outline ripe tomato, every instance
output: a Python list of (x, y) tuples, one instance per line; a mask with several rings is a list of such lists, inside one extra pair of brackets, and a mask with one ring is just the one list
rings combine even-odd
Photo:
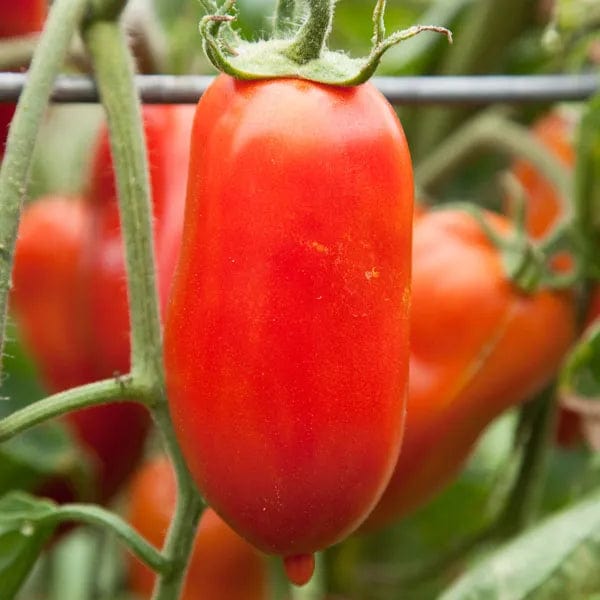
[[(196, 536), (181, 600), (267, 600), (267, 570), (265, 561), (258, 551), (240, 537), (221, 520), (212, 509), (207, 508), (202, 515)], [(175, 507), (177, 490), (173, 471), (167, 457), (157, 457), (141, 467), (132, 480), (129, 491), (129, 518), (132, 525), (150, 542), (158, 547), (162, 547)], [(128, 577), (130, 589), (144, 598), (151, 598), (155, 577), (153, 572), (135, 557), (130, 557), (128, 565)]]
[[(26, 208), (21, 222), (16, 250), (11, 301), (21, 329), (24, 342), (38, 363), (43, 380), (50, 391), (59, 391), (129, 371), (129, 322), (124, 257), (120, 231), (117, 200), (107, 130), (101, 132), (94, 158), (90, 187), (84, 199), (56, 197), (40, 199)], [(160, 297), (164, 306), (178, 253), (183, 219), (183, 207), (190, 133), (194, 109), (188, 106), (147, 106), (143, 113), (149, 154), (155, 221), (154, 229)], [(66, 418), (75, 433), (94, 459), (97, 469), (97, 500), (106, 501), (113, 495), (139, 462), (150, 422), (146, 409), (136, 403), (116, 403), (69, 413)], [(58, 501), (72, 500), (74, 490), (64, 489), (64, 482), (52, 481), (42, 491)]]
[(370, 83), (347, 89), (291, 79), (240, 82), (221, 74), (199, 102), (192, 137), (190, 172), (182, 248), (167, 312), (165, 346), (168, 396), (178, 438), (193, 476), (209, 503), (234, 529), (263, 551), (286, 556), (309, 554), (343, 539), (361, 523), (378, 499), (391, 474), (401, 443), (407, 378), (411, 224), (413, 184), (410, 157), (402, 129), (392, 108)]
[[(530, 295), (523, 294), (506, 279), (498, 252), (491, 244), (475, 219), (461, 210), (439, 210), (422, 215), (414, 229), (410, 375), (406, 428), (402, 451), (391, 481), (384, 495), (367, 522), (366, 528), (373, 528), (405, 515), (426, 502), (453, 479), (465, 461), (477, 439), (489, 422), (505, 409), (529, 398), (550, 380), (573, 339), (575, 332), (573, 300), (569, 295), (541, 290)], [(490, 224), (506, 232), (509, 226), (505, 219), (489, 215)]]
[(41, 30), (43, 26), (47, 11), (47, 0), (0, 0), (0, 38), (6, 38), (16, 36), (20, 36), (36, 32)]

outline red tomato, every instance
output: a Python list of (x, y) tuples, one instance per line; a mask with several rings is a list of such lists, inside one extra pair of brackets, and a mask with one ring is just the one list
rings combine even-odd
[[(473, 217), (459, 210), (441, 210), (424, 214), (417, 223), (414, 230), (410, 373), (406, 428), (402, 451), (389, 486), (367, 523), (367, 528), (373, 528), (405, 515), (428, 501), (456, 476), (483, 430), (502, 411), (529, 398), (549, 382), (574, 338), (575, 332), (573, 299), (569, 295), (548, 291), (539, 291), (529, 295), (522, 293), (506, 279), (499, 254)], [(490, 224), (506, 232), (509, 226), (505, 219), (489, 215)]]
[(30, 34), (41, 30), (43, 26), (47, 11), (47, 0), (0, 0), (0, 38), (5, 38)]
[(378, 499), (389, 478), (401, 444), (407, 375), (411, 224), (413, 183), (410, 157), (402, 129), (392, 108), (371, 84), (343, 88), (290, 79), (243, 82), (221, 74), (200, 101), (194, 122), (184, 236), (165, 326), (165, 355), (169, 401), (178, 437), (193, 476), (209, 503), (234, 529), (263, 551), (288, 556), (309, 554), (343, 539), (361, 523)]
[[(195, 540), (181, 600), (266, 600), (268, 584), (266, 563), (257, 550), (240, 537), (221, 520), (212, 509), (206, 508), (201, 518)], [(135, 475), (130, 486), (129, 501), (129, 518), (132, 525), (151, 543), (158, 547), (162, 547), (175, 507), (177, 490), (174, 474), (168, 459), (159, 457), (145, 464)], [(128, 564), (128, 577), (130, 589), (144, 598), (151, 598), (155, 574), (135, 557), (131, 557)]]
[[(25, 344), (39, 364), (42, 377), (50, 391), (58, 391), (129, 371), (129, 322), (125, 270), (114, 179), (107, 134), (104, 129), (95, 156), (90, 190), (86, 199), (44, 198), (26, 208), (22, 218), (16, 250), (13, 279), (14, 287), (11, 298)], [(144, 123), (149, 149), (151, 178), (154, 196), (155, 234), (160, 295), (164, 304), (175, 265), (181, 234), (189, 139), (194, 108), (185, 106), (154, 106), (144, 108)], [(139, 463), (150, 422), (145, 408), (136, 403), (115, 403), (70, 413), (67, 417), (77, 435), (96, 461), (98, 501), (107, 501)], [(59, 501), (73, 499), (73, 490), (65, 489), (62, 482), (53, 482), (42, 491)]]

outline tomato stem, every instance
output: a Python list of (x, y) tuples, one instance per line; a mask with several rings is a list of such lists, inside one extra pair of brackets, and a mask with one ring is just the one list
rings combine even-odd
[(153, 598), (157, 600), (170, 600), (178, 595), (183, 583), (183, 577), (194, 539), (195, 532), (202, 508), (202, 501), (192, 481), (176, 440), (166, 401), (161, 336), (157, 296), (151, 216), (150, 188), (140, 106), (135, 87), (132, 59), (124, 36), (116, 21), (99, 20), (88, 24), (84, 31), (84, 40), (92, 58), (100, 95), (107, 115), (116, 175), (121, 223), (125, 246), (131, 329), (131, 353), (132, 374), (151, 390), (152, 401), (150, 406), (154, 419), (158, 425), (175, 469), (178, 485), (177, 506), (162, 554), (173, 568), (159, 577)]
[(61, 522), (78, 522), (100, 527), (105, 530), (111, 531), (128, 547), (131, 552), (147, 565), (157, 572), (168, 572), (171, 567), (170, 562), (153, 546), (144, 539), (135, 529), (114, 513), (101, 507), (91, 504), (70, 503), (59, 506), (49, 514), (48, 520)]
[(334, 4), (333, 0), (308, 0), (307, 3), (309, 9), (309, 13), (308, 17), (298, 32), (294, 40), (290, 45), (285, 52), (286, 56), (295, 62), (300, 64), (304, 64), (319, 58), (324, 48), (332, 26), (334, 8)]
[(237, 38), (230, 25), (235, 19), (234, 8), (235, 0), (225, 0), (218, 9), (215, 0), (201, 0), (204, 8), (212, 11), (201, 20), (200, 27), (205, 53), (216, 68), (236, 78), (249, 80), (288, 77), (299, 78), (331, 85), (348, 86), (360, 85), (369, 79), (379, 64), (382, 56), (389, 48), (424, 31), (442, 32), (451, 42), (451, 34), (447, 29), (435, 26), (414, 26), (385, 37), (384, 16), (386, 1), (377, 0), (373, 16), (374, 28), (372, 49), (367, 57), (352, 58), (341, 52), (327, 50), (326, 41), (331, 29), (335, 4), (333, 0), (308, 0), (309, 14), (292, 40), (282, 38), (288, 21), (294, 16), (295, 3), (285, 1), (278, 5), (274, 23), (274, 39), (250, 43)]
[(23, 200), (25, 195), (38, 132), (53, 86), (55, 78), (64, 60), (73, 34), (84, 15), (88, 0), (56, 0), (52, 6), (45, 29), (40, 38), (38, 49), (33, 58), (27, 81), (9, 130), (6, 151), (0, 167), (0, 357), (3, 352), (9, 290), (16, 238)]
[[(457, 34), (461, 43), (456, 45), (442, 57), (441, 65), (435, 74), (442, 75), (460, 75), (496, 72), (505, 56), (503, 50), (535, 17), (535, 4), (529, 0), (489, 0), (485, 2), (472, 2), (470, 8), (459, 21)], [(415, 142), (413, 154), (420, 160), (425, 160), (428, 155), (435, 150), (470, 113), (468, 109), (450, 110), (446, 107), (432, 107), (420, 119), (414, 136)]]
[(295, 0), (278, 0), (274, 19), (273, 32), (276, 37), (284, 37), (294, 25), (293, 21), (295, 14), (296, 5)]
[(550, 439), (553, 429), (556, 405), (553, 385), (539, 394), (536, 399), (521, 408), (521, 425), (523, 429), (519, 432), (518, 440), (522, 440), (522, 455), (519, 471), (508, 499), (497, 521), (495, 528), (496, 537), (511, 537), (530, 526), (536, 519), (544, 486), (546, 467), (548, 460), (550, 445)]
[(574, 214), (575, 228), (580, 233), (583, 249), (584, 273), (587, 278), (596, 280), (600, 279), (600, 261), (599, 257), (600, 241), (600, 94), (596, 94), (589, 102), (585, 110), (579, 126), (575, 173)]
[[(533, 164), (553, 185), (563, 199), (569, 198), (572, 187), (572, 179), (568, 169), (550, 152), (523, 127), (507, 119), (503, 111), (493, 108), (476, 116), (450, 136), (431, 153), (428, 158), (418, 164), (415, 171), (415, 178), (418, 185), (426, 191), (433, 192), (458, 169), (482, 149), (501, 151), (513, 158), (522, 158)], [(568, 211), (568, 206), (563, 207)]]
[(47, 397), (14, 412), (0, 421), (0, 442), (5, 441), (17, 434), (38, 424), (71, 411), (98, 405), (117, 400), (125, 401), (130, 400), (143, 401), (148, 398), (148, 390), (136, 384), (130, 376), (125, 376), (105, 380), (70, 389)]

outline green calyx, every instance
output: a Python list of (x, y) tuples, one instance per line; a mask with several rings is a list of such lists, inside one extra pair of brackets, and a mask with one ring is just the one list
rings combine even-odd
[[(443, 27), (419, 25), (385, 36), (384, 20), (386, 0), (377, 0), (373, 15), (374, 26), (371, 52), (365, 58), (352, 58), (342, 53), (328, 50), (326, 44), (332, 25), (334, 9), (334, 0), (305, 0), (308, 10), (299, 27), (294, 25), (296, 6), (294, 0), (279, 0), (275, 18), (273, 39), (251, 43), (240, 39), (231, 26), (235, 18), (235, 0), (225, 0), (219, 8), (215, 0), (200, 0), (208, 14), (200, 21), (200, 31), (203, 38), (204, 49), (209, 59), (217, 69), (239, 79), (258, 79), (292, 77), (334, 85), (347, 86), (358, 85), (368, 80), (373, 74), (385, 52), (391, 47), (424, 31), (432, 31), (444, 34), (452, 42), (451, 32)], [(291, 32), (292, 37), (287, 37), (287, 32)]]
[[(581, 266), (576, 237), (573, 229), (567, 226), (557, 227), (551, 235), (538, 242), (534, 242), (529, 236), (525, 228), (524, 207), (520, 206), (512, 220), (513, 230), (505, 234), (501, 234), (489, 222), (484, 211), (481, 207), (467, 203), (448, 203), (435, 208), (442, 210), (449, 207), (458, 208), (467, 212), (477, 221), (488, 240), (498, 251), (506, 277), (515, 286), (525, 294), (532, 294), (541, 289), (559, 290), (572, 287), (580, 277)], [(557, 271), (553, 263), (555, 259), (563, 254), (570, 257), (571, 265), (568, 271)]]

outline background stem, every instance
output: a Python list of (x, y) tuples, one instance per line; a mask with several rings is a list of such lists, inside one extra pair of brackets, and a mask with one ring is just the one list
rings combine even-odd
[[(498, 71), (506, 54), (504, 50), (509, 44), (535, 17), (536, 3), (529, 0), (479, 0), (473, 4), (462, 25), (454, 31), (455, 44), (445, 52), (443, 61), (436, 74), (445, 75), (490, 74)], [(444, 108), (431, 108), (423, 113), (414, 136), (414, 156), (418, 159), (424, 158), (468, 115), (468, 111)]]
[[(433, 192), (453, 173), (469, 159), (483, 148), (503, 152), (514, 159), (523, 159), (533, 164), (540, 173), (554, 185), (560, 197), (566, 201), (570, 197), (572, 187), (571, 176), (567, 168), (540, 142), (531, 135), (529, 130), (505, 118), (495, 110), (491, 110), (475, 117), (445, 141), (425, 160), (418, 165), (415, 171), (417, 186), (427, 192)], [(569, 212), (568, 206), (565, 206), (565, 213)]]
[(497, 535), (508, 538), (514, 536), (534, 523), (537, 517), (545, 481), (545, 473), (550, 445), (550, 440), (555, 414), (554, 387), (544, 390), (533, 402), (524, 406), (526, 430), (520, 434), (524, 439), (523, 451), (520, 468), (512, 490), (495, 527)]
[[(89, 0), (56, 0), (53, 4), (43, 33), (40, 38), (38, 50), (32, 60), (27, 83), (23, 91), (9, 130), (5, 155), (0, 168), (0, 358), (3, 354), (4, 341), (10, 283), (16, 238), (21, 210), (25, 195), (38, 132), (56, 76), (63, 63), (72, 37), (83, 17)], [(2, 367), (0, 363), (0, 377), (2, 372)]]
[(177, 442), (168, 410), (166, 399), (152, 237), (150, 190), (140, 105), (135, 88), (132, 60), (124, 36), (117, 23), (109, 21), (96, 21), (89, 24), (84, 31), (84, 39), (91, 55), (101, 98), (107, 114), (118, 189), (121, 220), (125, 247), (132, 335), (132, 373), (152, 390), (153, 402), (151, 408), (153, 416), (162, 434), (176, 473), (178, 492), (176, 509), (162, 554), (173, 568), (158, 578), (154, 600), (171, 600), (179, 594), (203, 504), (196, 488), (191, 479)]
[(149, 398), (147, 392), (139, 386), (128, 376), (105, 380), (74, 388), (52, 395), (19, 410), (0, 420), (0, 443), (29, 428), (43, 422), (71, 411), (98, 405), (117, 400), (124, 401), (129, 401), (133, 400), (142, 401)]

